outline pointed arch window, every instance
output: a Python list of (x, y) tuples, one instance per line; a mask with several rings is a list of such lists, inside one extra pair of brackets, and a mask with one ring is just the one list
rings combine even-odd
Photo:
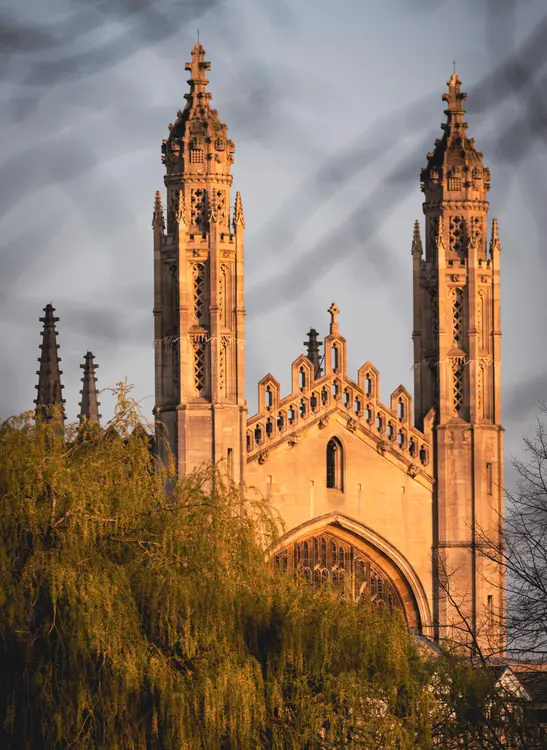
[(461, 348), (463, 347), (464, 329), (464, 291), (460, 288), (455, 288), (452, 292), (452, 318), (453, 340), (455, 346)]
[(332, 437), (327, 444), (326, 455), (326, 482), (327, 488), (335, 489), (344, 492), (343, 479), (344, 461), (343, 448), (342, 444), (338, 438)]

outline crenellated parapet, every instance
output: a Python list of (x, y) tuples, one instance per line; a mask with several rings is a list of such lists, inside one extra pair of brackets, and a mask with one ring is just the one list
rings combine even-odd
[(329, 419), (342, 417), (348, 431), (368, 442), (384, 455), (389, 454), (400, 460), (409, 473), (423, 472), (432, 476), (432, 443), (433, 411), (425, 418), (423, 433), (413, 423), (412, 396), (401, 384), (391, 395), (388, 406), (380, 400), (380, 374), (371, 362), (367, 362), (358, 370), (356, 382), (347, 375), (346, 340), (340, 335), (336, 318), (339, 309), (333, 305), (330, 310), (332, 318), (331, 331), (324, 341), (325, 374), (314, 378), (315, 366), (305, 354), (300, 355), (291, 365), (291, 394), (281, 397), (279, 382), (269, 373), (258, 383), (258, 413), (248, 419), (246, 441), (247, 460), (263, 462), (266, 452), (284, 442), (295, 449), (302, 433), (309, 429), (325, 429)]

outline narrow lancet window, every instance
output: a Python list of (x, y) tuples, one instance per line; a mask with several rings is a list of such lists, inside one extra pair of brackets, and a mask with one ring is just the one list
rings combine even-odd
[(327, 488), (343, 491), (343, 448), (341, 443), (337, 438), (333, 438), (327, 443), (326, 458), (326, 478)]

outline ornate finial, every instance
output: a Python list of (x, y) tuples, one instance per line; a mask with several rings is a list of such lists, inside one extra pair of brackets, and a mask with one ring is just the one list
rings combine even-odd
[[(454, 59), (453, 64), (453, 74), (457, 73), (456, 72), (456, 62)], [(199, 31), (198, 33), (198, 42), (199, 40)]]
[(461, 118), (465, 111), (460, 104), (467, 99), (467, 94), (460, 91), (462, 83), (455, 71), (454, 71), (447, 83), (448, 87), (448, 92), (442, 95), (442, 99), (448, 103), (448, 109), (444, 112), (450, 117), (453, 115), (457, 115)]
[(307, 335), (308, 335), (308, 341), (303, 342), (307, 349), (307, 356), (314, 366), (314, 379), (318, 379), (322, 375), (321, 361), (319, 348), (323, 343), (318, 341), (318, 332), (313, 328), (311, 328)]
[(154, 208), (153, 210), (152, 227), (156, 230), (163, 232), (165, 229), (165, 221), (160, 191), (158, 190), (155, 194)]
[(190, 72), (190, 78), (188, 82), (190, 86), (190, 95), (204, 91), (208, 81), (205, 75), (206, 71), (211, 68), (211, 63), (205, 60), (205, 50), (198, 40), (192, 51), (192, 61), (185, 64), (185, 69)]
[(420, 225), (418, 220), (415, 220), (414, 224), (412, 245), (411, 252), (412, 256), (422, 257), (423, 253), (423, 249), (420, 231)]
[(186, 225), (186, 214), (185, 207), (184, 190), (177, 190), (177, 198), (175, 216), (177, 224), (181, 224)]
[(208, 219), (209, 223), (216, 223), (217, 221), (217, 217), (216, 208), (214, 204), (210, 204), (208, 208)]
[(233, 226), (235, 231), (237, 225), (241, 225), (244, 229), (245, 226), (244, 215), (242, 203), (241, 193), (237, 190), (235, 201), (233, 219)]
[(64, 406), (65, 401), (62, 397), (61, 371), (59, 367), (60, 359), (58, 355), (57, 333), (55, 326), (59, 319), (53, 315), (55, 311), (51, 303), (44, 308), (45, 316), (38, 319), (45, 324), (42, 333), (41, 355), (38, 359), (40, 367), (38, 372), (39, 381), (36, 387), (38, 392), (35, 400), (36, 408), (35, 412), (36, 417), (48, 422), (53, 420), (52, 408), (56, 406), (61, 408), (61, 416), (63, 424), (65, 419)]
[(490, 240), (489, 252), (491, 258), (493, 253), (501, 251), (501, 244), (499, 239), (498, 220), (495, 218), (493, 218), (492, 225), (491, 242)]
[(84, 356), (84, 363), (80, 367), (83, 371), (82, 383), (83, 387), (80, 393), (82, 397), (80, 404), (80, 409), (79, 420), (81, 425), (87, 422), (99, 424), (101, 416), (98, 410), (100, 404), (98, 401), (98, 394), (96, 385), (97, 379), (95, 376), (95, 372), (98, 367), (94, 362), (94, 356), (89, 350)]
[(327, 311), (331, 314), (330, 330), (330, 334), (334, 334), (339, 332), (339, 327), (337, 317), (340, 312), (339, 308), (337, 307), (336, 303), (333, 302)]

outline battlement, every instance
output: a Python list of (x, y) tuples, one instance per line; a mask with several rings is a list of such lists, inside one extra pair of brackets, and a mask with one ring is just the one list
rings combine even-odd
[(412, 396), (401, 384), (391, 395), (389, 407), (380, 401), (380, 374), (371, 362), (366, 362), (357, 372), (357, 382), (346, 374), (346, 343), (336, 330), (324, 340), (326, 373), (314, 377), (314, 365), (307, 356), (301, 355), (292, 363), (291, 372), (292, 389), (289, 395), (282, 397), (279, 382), (269, 373), (258, 383), (258, 412), (248, 419), (246, 438), (247, 461), (261, 460), (266, 450), (284, 441), (292, 445), (298, 443), (300, 433), (314, 425), (323, 430), (330, 414), (342, 414), (346, 419), (346, 426), (349, 431), (371, 441), (382, 454), (389, 453), (399, 458), (409, 470), (432, 475), (432, 438), (433, 411), (425, 420), (425, 431), (421, 432), (414, 426), (412, 418)]

